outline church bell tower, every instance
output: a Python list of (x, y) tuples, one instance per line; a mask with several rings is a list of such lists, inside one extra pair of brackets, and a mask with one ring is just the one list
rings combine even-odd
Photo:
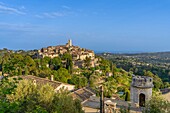
[(69, 39), (68, 44), (71, 48), (72, 45), (72, 41), (73, 40)]

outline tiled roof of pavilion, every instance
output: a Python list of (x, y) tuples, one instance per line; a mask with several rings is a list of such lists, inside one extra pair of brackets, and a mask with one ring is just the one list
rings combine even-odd
[(80, 88), (82, 89), (79, 89), (71, 93), (71, 95), (73, 98), (74, 99), (78, 99), (82, 102), (88, 99), (92, 96), (95, 95), (94, 93), (89, 90), (85, 88)]
[(23, 74), (22, 76), (18, 76), (21, 78), (25, 80), (30, 80), (34, 81), (35, 80), (37, 84), (42, 85), (49, 84), (50, 85), (55, 89), (61, 85), (63, 83), (56, 81), (52, 81), (46, 78), (42, 78), (30, 75), (24, 76)]

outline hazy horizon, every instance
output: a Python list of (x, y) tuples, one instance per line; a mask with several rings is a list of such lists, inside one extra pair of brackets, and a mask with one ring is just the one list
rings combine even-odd
[(90, 49), (95, 51), (104, 52), (121, 52), (125, 53), (134, 52), (153, 52), (170, 51), (170, 47), (169, 43), (170, 39), (170, 35), (169, 31), (170, 27), (169, 15), (170, 11), (170, 1), (168, 0), (160, 1), (162, 0), (145, 0), (139, 1), (133, 0), (129, 1), (125, 0), (92, 0), (94, 1), (88, 0), (64, 0), (53, 0), (49, 1), (45, 0), (43, 2), (40, 0), (23, 0), (25, 1), (17, 0), (0, 0), (0, 48), (8, 48), (14, 50), (24, 49), (25, 50), (39, 49), (43, 47), (52, 46), (63, 44), (67, 43), (68, 38), (73, 40), (73, 44), (81, 47)]

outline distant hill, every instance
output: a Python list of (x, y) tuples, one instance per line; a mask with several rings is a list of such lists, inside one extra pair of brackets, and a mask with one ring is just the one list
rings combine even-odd
[(166, 58), (164, 57), (170, 57), (170, 52), (154, 52), (152, 53), (141, 53), (127, 54), (118, 54), (120, 55), (133, 56), (154, 56)]
[(144, 71), (150, 71), (154, 74), (159, 76), (163, 81), (164, 82), (170, 82), (170, 52), (156, 52), (154, 53), (145, 53), (127, 54), (122, 54), (104, 53), (98, 54), (98, 55), (110, 60), (115, 64), (116, 64), (118, 68), (122, 68), (126, 70), (127, 71), (133, 71), (133, 73), (139, 75), (143, 75), (144, 73)]

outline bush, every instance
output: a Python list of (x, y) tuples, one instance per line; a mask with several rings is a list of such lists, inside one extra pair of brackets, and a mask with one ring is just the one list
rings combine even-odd
[(170, 103), (169, 102), (165, 100), (160, 97), (156, 96), (152, 97), (152, 99), (150, 101), (146, 102), (146, 105), (144, 111), (143, 109), (143, 113), (170, 113)]
[(6, 80), (0, 81), (0, 86), (1, 84), (0, 91), (0, 113), (29, 113), (27, 112), (36, 113), (84, 113), (84, 111), (82, 111), (82, 108), (80, 102), (77, 100), (73, 100), (73, 98), (72, 97), (68, 95), (68, 92), (64, 90), (60, 90), (60, 91), (56, 93), (53, 88), (49, 85), (36, 85), (29, 81), (25, 80), (19, 81), (19, 83), (15, 80), (9, 81), (8, 79)]

